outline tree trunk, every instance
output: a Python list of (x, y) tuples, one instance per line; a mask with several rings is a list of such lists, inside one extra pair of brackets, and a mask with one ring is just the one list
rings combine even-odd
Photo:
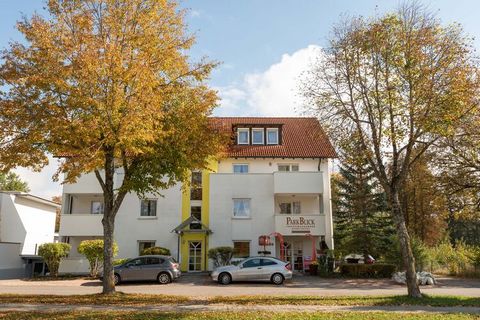
[(114, 223), (114, 219), (111, 214), (107, 216), (107, 213), (105, 209), (104, 218), (102, 219), (104, 234), (104, 250), (103, 273), (103, 294), (110, 294), (115, 293), (114, 275), (113, 268), (113, 245)]
[(103, 273), (103, 294), (111, 294), (115, 293), (114, 275), (113, 268), (113, 244), (114, 228), (115, 214), (116, 214), (114, 206), (115, 198), (113, 181), (115, 172), (113, 151), (106, 150), (105, 155), (105, 167), (104, 165), (105, 175), (103, 187), (104, 203), (104, 213), (102, 221), (104, 234), (104, 250)]
[(391, 205), (392, 215), (395, 222), (401, 249), (401, 253), (404, 266), (406, 269), (406, 278), (408, 293), (410, 297), (418, 298), (422, 297), (416, 278), (415, 259), (411, 247), (409, 234), (406, 225), (399, 198), (399, 193), (397, 188), (393, 187), (390, 192), (391, 200)]

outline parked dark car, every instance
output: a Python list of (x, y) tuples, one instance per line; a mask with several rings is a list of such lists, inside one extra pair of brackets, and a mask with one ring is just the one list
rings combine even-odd
[(114, 267), (114, 278), (115, 284), (125, 281), (135, 281), (148, 280), (157, 281), (161, 284), (167, 284), (181, 276), (181, 272), (179, 269), (179, 265), (172, 256), (152, 255), (148, 255), (131, 259), (120, 265)]

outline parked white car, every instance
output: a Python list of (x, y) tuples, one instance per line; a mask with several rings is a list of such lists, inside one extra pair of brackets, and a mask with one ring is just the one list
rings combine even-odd
[(211, 274), (213, 281), (217, 281), (221, 284), (225, 285), (229, 284), (233, 281), (269, 281), (277, 285), (282, 284), (286, 280), (292, 279), (292, 272), (290, 263), (271, 257), (250, 257), (242, 261), (236, 265), (229, 265), (216, 268)]

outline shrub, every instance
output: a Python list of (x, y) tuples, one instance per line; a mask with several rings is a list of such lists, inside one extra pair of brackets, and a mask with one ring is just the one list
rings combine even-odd
[(170, 256), (171, 254), (170, 250), (166, 248), (160, 247), (152, 247), (141, 250), (143, 251), (139, 254), (142, 255), (163, 255)]
[(64, 243), (47, 243), (40, 245), (38, 251), (38, 255), (42, 257), (47, 265), (49, 269), (50, 275), (56, 277), (58, 276), (58, 271), (61, 259), (67, 256), (71, 248), (70, 244)]
[[(84, 255), (89, 262), (90, 268), (90, 276), (95, 277), (97, 276), (100, 270), (103, 259), (104, 241), (101, 239), (97, 239), (95, 240), (85, 240), (80, 243), (77, 249), (78, 253)], [(115, 256), (118, 252), (118, 247), (116, 243), (114, 243), (113, 248), (113, 255)]]
[(114, 266), (122, 265), (123, 264), (129, 260), (131, 259), (127, 258), (123, 258), (121, 259), (115, 259), (113, 263)]
[(354, 277), (366, 277), (387, 278), (391, 276), (396, 270), (396, 266), (393, 264), (382, 263), (368, 264), (353, 264), (345, 263), (340, 265), (340, 270), (341, 274)]
[(213, 261), (214, 267), (224, 266), (230, 264), (230, 262), (233, 256), (234, 252), (234, 248), (230, 247), (217, 247), (215, 248), (211, 248), (208, 252), (208, 257)]
[[(428, 248), (420, 239), (413, 237), (411, 239), (411, 246), (413, 255), (415, 259), (415, 263), (417, 271), (421, 271), (429, 265), (429, 261)], [(396, 265), (399, 270), (405, 270), (401, 254), (400, 245), (398, 240), (395, 236), (393, 239), (393, 244), (390, 251), (385, 254), (385, 261), (392, 264)]]

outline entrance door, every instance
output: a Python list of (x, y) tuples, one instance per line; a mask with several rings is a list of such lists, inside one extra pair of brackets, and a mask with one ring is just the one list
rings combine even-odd
[(188, 271), (201, 271), (202, 267), (202, 242), (200, 241), (189, 241), (189, 250)]
[(286, 261), (290, 263), (291, 264), (294, 271), (304, 271), (303, 260), (303, 242), (301, 241), (294, 241), (292, 242), (284, 242), (282, 250)]

